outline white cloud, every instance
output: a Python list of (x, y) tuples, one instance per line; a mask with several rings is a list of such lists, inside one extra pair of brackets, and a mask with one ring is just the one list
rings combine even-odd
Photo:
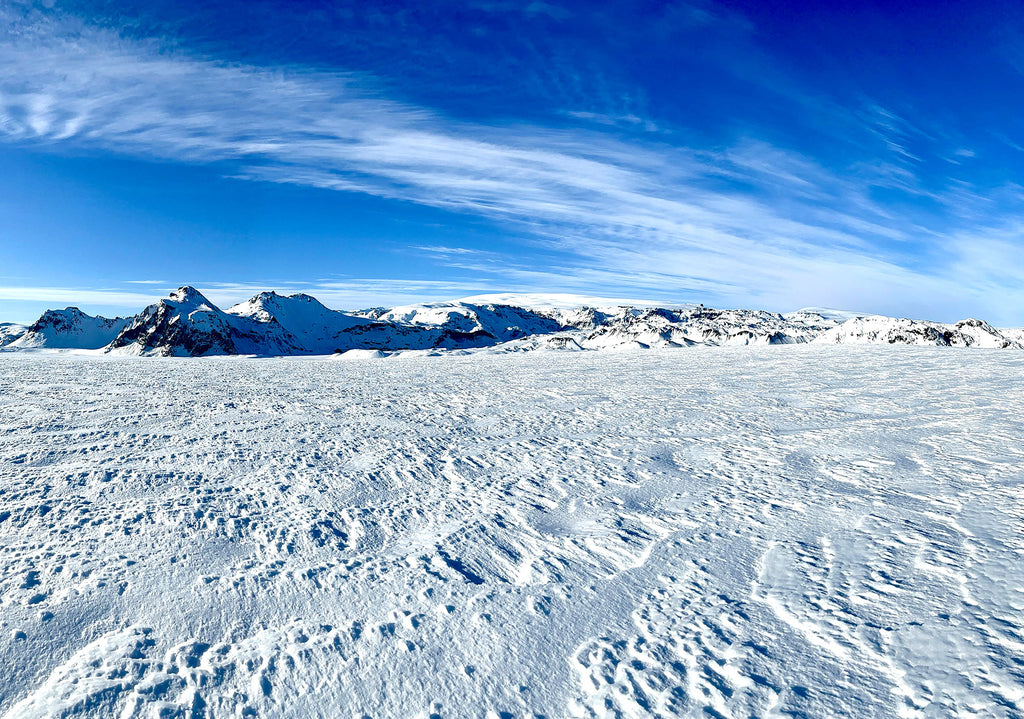
[(49, 287), (4, 286), (0, 288), (0, 301), (40, 302), (51, 303), (55, 306), (71, 306), (88, 305), (115, 306), (140, 309), (144, 306), (155, 301), (160, 296), (113, 288)]
[(426, 301), (450, 299), (486, 290), (492, 287), (484, 282), (409, 280), (366, 278), (335, 279), (315, 282), (275, 282), (235, 284), (215, 283), (200, 283), (197, 288), (216, 304), (225, 308), (249, 298), (260, 292), (273, 290), (281, 294), (305, 293), (313, 296), (332, 309), (353, 310), (376, 306), (395, 306)]
[[(284, 295), (302, 293), (313, 295), (330, 308), (352, 310), (375, 306), (394, 306), (426, 301), (446, 300), (492, 290), (494, 285), (483, 282), (380, 279), (370, 277), (310, 282), (285, 282), (270, 280), (263, 282), (241, 283), (197, 282), (195, 287), (219, 307), (225, 308), (248, 299), (263, 291), (275, 291)], [(43, 303), (50, 308), (76, 306), (88, 313), (115, 310), (121, 315), (131, 315), (169, 295), (177, 286), (156, 286), (154, 282), (144, 281), (148, 285), (154, 285), (151, 293), (113, 287), (100, 288), (77, 286), (45, 287), (21, 286), (0, 286), (0, 302)], [(31, 321), (35, 316), (25, 315), (23, 321)], [(124, 284), (139, 284), (139, 281), (124, 281)]]
[[(369, 79), (353, 75), (223, 64), (150, 43), (125, 40), (103, 29), (81, 27), (72, 32), (42, 19), (0, 35), (0, 136), (9, 142), (58, 147), (66, 144), (179, 162), (222, 163), (228, 176), (365, 193), (508, 221), (566, 259), (557, 266), (536, 268), (457, 251), (433, 251), (440, 262), (487, 274), (490, 280), (465, 290), (511, 289), (509, 283), (532, 285), (524, 289), (576, 288), (587, 291), (646, 292), (732, 304), (753, 304), (781, 309), (813, 304), (895, 312), (910, 306), (942, 315), (966, 305), (951, 298), (959, 281), (949, 270), (971, 261), (962, 253), (917, 270), (907, 250), (923, 232), (873, 202), (862, 177), (842, 177), (801, 156), (752, 140), (717, 152), (625, 141), (603, 133), (457, 123), (424, 109), (382, 98)], [(389, 291), (380, 283), (323, 288), (327, 298), (350, 307), (361, 298), (377, 304), (364, 291)], [(871, 121), (894, 147), (906, 129), (900, 117), (876, 107)], [(984, 262), (958, 274), (987, 282)], [(422, 297), (423, 283), (407, 291), (393, 288), (390, 297)], [(967, 293), (976, 304), (987, 302), (982, 295)]]

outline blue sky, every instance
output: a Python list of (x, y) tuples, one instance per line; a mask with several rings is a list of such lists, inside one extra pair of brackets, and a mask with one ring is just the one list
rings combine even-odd
[(181, 284), (194, 284), (225, 306), (264, 289), (310, 292), (335, 308), (356, 308), (501, 291), (562, 292), (786, 311), (816, 305), (947, 321), (975, 315), (1001, 325), (1024, 325), (1024, 29), (1020, 3), (565, 2), (304, 2), (273, 0), (213, 2), (9, 1), (0, 4), (0, 321), (30, 321), (44, 308), (75, 304), (92, 313), (129, 314)]

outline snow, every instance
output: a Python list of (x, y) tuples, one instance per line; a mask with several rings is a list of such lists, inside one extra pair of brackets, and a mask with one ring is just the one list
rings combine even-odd
[(389, 355), (377, 350), (353, 349), (333, 355), (337, 359), (353, 359), (357, 360), (364, 359), (379, 359), (388, 357)]
[(0, 323), (0, 347), (10, 344), (21, 336), (27, 330), (26, 326), (14, 323)]
[(871, 316), (851, 319), (818, 335), (813, 341), (818, 343), (837, 344), (897, 344), (1020, 349), (1024, 347), (1012, 332), (1005, 334), (981, 320), (967, 319), (952, 325), (909, 319), (897, 319), (881, 316)]
[(634, 348), (822, 343), (843, 344), (921, 344), (1024, 349), (1021, 330), (998, 330), (975, 318), (948, 325), (925, 321), (861, 315), (832, 309), (808, 308), (784, 315), (760, 310), (716, 309), (698, 305), (659, 307), (639, 305), (591, 307), (578, 304), (586, 297), (571, 295), (482, 295), (457, 301), (371, 309), (348, 313), (329, 309), (309, 295), (297, 294), (286, 297), (266, 291), (223, 312), (194, 288), (185, 286), (131, 318), (111, 320), (85, 315), (74, 308), (48, 312), (18, 336), (18, 329), (0, 330), (0, 344), (16, 349), (98, 349), (119, 354), (154, 356), (251, 355), (270, 356), (344, 353), (355, 350), (379, 353), (457, 351), (511, 352), (557, 349), (613, 350)]
[(783, 316), (788, 319), (800, 320), (809, 317), (815, 317), (835, 321), (839, 323), (866, 316), (865, 314), (831, 308), (811, 307), (807, 307), (794, 312), (786, 313)]
[(146, 308), (133, 318), (105, 349), (120, 354), (151, 356), (200, 356), (214, 354), (290, 354), (302, 351), (295, 339), (279, 323), (261, 322), (253, 318), (224, 312), (194, 288), (186, 286), (172, 292), (168, 298)]
[(34, 323), (6, 345), (12, 349), (58, 348), (97, 349), (109, 344), (127, 323), (129, 319), (119, 318), (112, 319), (87, 315), (74, 306), (61, 310), (48, 310)]
[(1018, 717), (1024, 709), (1024, 536), (1023, 353), (809, 344), (785, 347), (711, 347), (633, 352), (402, 353), (380, 361), (345, 362), (324, 358), (140, 358), (100, 354), (0, 353), (0, 717), (448, 717), (699, 716)]
[[(583, 307), (600, 308), (615, 308), (624, 306), (637, 307), (663, 307), (667, 305), (658, 301), (602, 297), (563, 293), (493, 293), (489, 294), (481, 294), (463, 298), (459, 302), (470, 304), (501, 304), (537, 310), (571, 310)], [(682, 307), (688, 307), (693, 305), (678, 305)]]
[(527, 307), (501, 304), (473, 304), (462, 301), (410, 305), (397, 307), (376, 315), (377, 321), (417, 326), (421, 325), (443, 327), (462, 333), (485, 332), (497, 341), (512, 339), (525, 334), (544, 334), (561, 330), (562, 326), (553, 314), (541, 312)]
[(355, 327), (364, 327), (370, 324), (369, 320), (327, 308), (313, 297), (303, 294), (295, 294), (285, 298), (272, 292), (264, 292), (245, 302), (229, 308), (226, 312), (237, 316), (250, 318), (262, 323), (276, 322), (294, 338), (293, 343), (305, 351), (317, 354), (329, 354), (346, 342), (341, 339), (344, 332)]
[(1006, 337), (1012, 341), (1024, 346), (1024, 328), (1000, 328), (1000, 332)]

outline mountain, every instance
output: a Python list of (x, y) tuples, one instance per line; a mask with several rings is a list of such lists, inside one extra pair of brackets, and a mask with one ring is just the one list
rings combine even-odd
[(841, 323), (851, 319), (860, 318), (866, 316), (862, 313), (827, 308), (809, 307), (781, 315), (786, 319), (799, 322), (810, 320), (816, 321), (823, 320)]
[[(313, 297), (301, 294), (284, 297), (268, 291), (231, 308), (226, 312), (264, 324), (275, 322), (288, 332), (302, 352), (320, 354), (356, 349), (407, 350), (442, 348), (455, 349), (486, 346), (540, 331), (554, 331), (560, 328), (557, 322), (523, 309), (497, 306), (479, 307), (458, 302), (427, 305), (413, 305), (392, 309), (380, 308), (353, 313), (330, 310)], [(509, 324), (515, 322), (526, 325), (529, 329)]]
[(625, 308), (611, 317), (594, 317), (598, 325), (579, 342), (585, 348), (603, 348), (633, 343), (643, 347), (708, 345), (791, 344), (807, 342), (828, 327), (834, 326), (835, 322), (816, 316), (809, 316), (798, 321), (791, 321), (778, 314), (762, 311), (740, 310), (720, 310), (698, 306), (672, 310), (660, 308), (648, 309)]
[(249, 317), (239, 316), (222, 311), (195, 289), (185, 286), (171, 293), (170, 297), (148, 307), (133, 318), (107, 346), (108, 351), (118, 351), (129, 354), (165, 356), (198, 356), (216, 354), (291, 354), (303, 350), (294, 338), (272, 318), (265, 322), (259, 322)]
[[(137, 315), (109, 345), (107, 349), (131, 354), (170, 356), (197, 356), (213, 354), (327, 354), (355, 349), (392, 351), (440, 348), (457, 349), (488, 346), (537, 332), (551, 332), (562, 328), (556, 321), (527, 310), (499, 306), (477, 307), (455, 303), (448, 313), (439, 306), (418, 306), (380, 312), (377, 318), (331, 310), (309, 295), (299, 294), (285, 297), (272, 292), (264, 292), (223, 312), (193, 287), (183, 287)], [(528, 330), (509, 324), (516, 321), (526, 324)]]
[(62, 310), (48, 310), (7, 346), (15, 348), (60, 348), (99, 349), (109, 344), (130, 320), (123, 318), (108, 318), (87, 315), (76, 307), (69, 307)]
[(486, 344), (508, 341), (535, 334), (548, 334), (562, 330), (564, 326), (557, 318), (557, 313), (536, 310), (499, 303), (474, 304), (466, 301), (453, 301), (397, 307), (376, 315), (376, 321), (405, 325), (438, 327), (451, 338), (458, 340), (483, 340)]
[(1024, 346), (1024, 328), (999, 328), (999, 332), (1006, 338), (1015, 343), (1018, 343)]
[(350, 344), (348, 332), (356, 328), (366, 329), (374, 324), (371, 320), (328, 308), (313, 297), (305, 294), (282, 296), (274, 292), (263, 292), (245, 302), (232, 306), (226, 313), (265, 325), (276, 324), (284, 329), (295, 346), (305, 352), (317, 354), (329, 354)]
[(647, 300), (606, 298), (574, 294), (556, 293), (491, 293), (475, 295), (463, 298), (458, 302), (474, 305), (505, 305), (535, 310), (572, 310), (582, 307), (610, 308), (623, 307), (660, 307), (673, 306), (669, 303)]
[(1024, 348), (1017, 338), (1005, 335), (985, 322), (977, 319), (965, 319), (953, 325), (917, 320), (892, 318), (880, 316), (870, 316), (849, 320), (838, 326), (824, 332), (814, 339), (815, 343), (830, 344), (882, 344), (927, 345), (961, 347)]
[(999, 330), (976, 318), (950, 324), (858, 314), (830, 309), (808, 308), (785, 314), (754, 310), (709, 308), (699, 304), (670, 307), (623, 305), (580, 306), (567, 295), (485, 295), (459, 300), (345, 312), (329, 309), (310, 295), (264, 292), (222, 311), (193, 287), (184, 286), (131, 318), (113, 320), (86, 315), (75, 308), (47, 312), (29, 328), (0, 324), (0, 346), (100, 349), (110, 352), (155, 356), (344, 354), (348, 357), (379, 357), (394, 352), (484, 349), (495, 352), (600, 350), (663, 347), (802, 344), (810, 342), (832, 344), (890, 344), (1006, 348), (1024, 348), (1024, 330)]
[(25, 333), (27, 326), (13, 323), (0, 323), (0, 347), (3, 347), (15, 341)]

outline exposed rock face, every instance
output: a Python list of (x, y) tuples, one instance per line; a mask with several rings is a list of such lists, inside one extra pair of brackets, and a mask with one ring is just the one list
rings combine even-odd
[(969, 318), (955, 323), (955, 330), (969, 342), (969, 346), (1000, 348), (1024, 348), (1024, 342), (1021, 342), (1021, 338), (1014, 333), (996, 329), (983, 320)]
[(149, 306), (133, 319), (108, 346), (108, 350), (120, 350), (133, 354), (167, 356), (199, 356), (213, 354), (288, 354), (302, 349), (273, 318), (263, 324), (246, 317), (238, 317), (221, 311), (194, 288), (182, 287), (157, 304)]
[(807, 343), (935, 345), (969, 347), (1024, 348), (1024, 331), (999, 330), (978, 319), (965, 319), (953, 325), (877, 316), (866, 317), (834, 310), (807, 309), (785, 315), (757, 310), (721, 310), (694, 305), (669, 308), (624, 306), (534, 309), (499, 303), (443, 302), (348, 313), (329, 309), (308, 294), (285, 296), (266, 291), (223, 312), (193, 287), (183, 287), (132, 318), (111, 320), (85, 315), (75, 308), (47, 312), (29, 328), (0, 329), (0, 343), (15, 347), (78, 347), (145, 355), (194, 356), (217, 354), (325, 354), (364, 350), (386, 353), (393, 351), (486, 348), (500, 351), (563, 350)]
[(15, 339), (10, 342), (10, 346), (20, 348), (60, 348), (99, 349), (111, 342), (130, 320), (123, 318), (108, 318), (87, 315), (76, 307), (69, 307), (62, 310), (48, 310), (34, 323), (27, 328)]
[(272, 334), (278, 331), (274, 324), (286, 333), (288, 341), (296, 347), (296, 351), (320, 354), (329, 354), (347, 346), (346, 333), (355, 328), (364, 328), (372, 324), (371, 320), (327, 308), (313, 297), (305, 294), (282, 296), (272, 292), (263, 292), (247, 301), (229, 308), (226, 313), (241, 318), (247, 318), (267, 328)]
[(761, 311), (739, 310), (720, 310), (699, 306), (674, 310), (659, 308), (641, 310), (625, 308), (617, 314), (603, 317), (594, 330), (585, 335), (581, 342), (584, 347), (597, 348), (633, 342), (646, 346), (671, 346), (757, 344), (789, 344), (807, 342), (826, 328), (836, 324), (818, 316), (792, 321), (778, 314)]
[(897, 319), (879, 316), (852, 319), (823, 333), (813, 341), (819, 343), (842, 344), (887, 344), (928, 345), (962, 347), (1023, 348), (1019, 341), (1002, 333), (981, 320), (973, 319), (962, 320), (954, 325), (907, 319)]
[(456, 342), (461, 341), (464, 335), (473, 343), (479, 338), (491, 337), (492, 342), (504, 342), (535, 334), (548, 334), (564, 330), (566, 325), (555, 313), (499, 304), (473, 304), (465, 302), (442, 302), (437, 303), (399, 307), (377, 315), (376, 321), (404, 325), (435, 327), (443, 332), (450, 331), (448, 337)]
[(28, 328), (23, 325), (12, 323), (0, 323), (0, 348), (10, 344), (22, 336)]

